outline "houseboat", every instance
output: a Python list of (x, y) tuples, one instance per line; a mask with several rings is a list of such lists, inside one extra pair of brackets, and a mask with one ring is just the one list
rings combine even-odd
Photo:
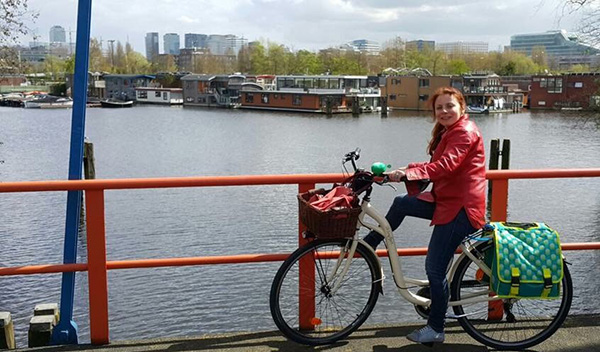
[(301, 112), (324, 113), (328, 112), (328, 105), (331, 113), (341, 113), (350, 112), (345, 93), (341, 92), (305, 91), (284, 91), (262, 90), (247, 87), (241, 91), (241, 108), (248, 109), (287, 111)]
[(241, 108), (277, 110), (327, 113), (338, 113), (351, 112), (352, 104), (359, 104), (361, 112), (374, 111), (380, 106), (380, 93), (378, 77), (360, 76), (341, 76), (319, 75), (317, 76), (276, 76), (275, 80), (266, 87), (262, 87), (258, 80), (244, 84), (242, 92)]
[(147, 75), (137, 75), (115, 74), (103, 76), (105, 83), (105, 99), (115, 99), (125, 101), (136, 100), (136, 89), (142, 87), (150, 87), (155, 79), (155, 76)]
[(240, 106), (240, 92), (246, 76), (237, 74), (233, 75), (218, 75), (190, 74), (181, 78), (183, 89), (183, 106), (190, 106), (214, 107), (229, 108), (235, 108)]
[(140, 87), (135, 89), (136, 93), (136, 99), (138, 103), (164, 104), (165, 105), (178, 105), (183, 104), (183, 88), (166, 88), (144, 87)]

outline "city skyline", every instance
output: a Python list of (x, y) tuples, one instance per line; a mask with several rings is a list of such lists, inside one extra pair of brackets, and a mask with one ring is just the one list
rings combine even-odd
[[(170, 1), (146, 0), (130, 0), (128, 7), (118, 6), (116, 0), (93, 1), (91, 35), (104, 41), (113, 40), (130, 43), (140, 53), (145, 53), (145, 37), (147, 32), (157, 32), (161, 35), (160, 52), (164, 52), (162, 36), (167, 33), (179, 33), (182, 48), (185, 33), (220, 34), (231, 34), (244, 38), (249, 42), (257, 40), (277, 42), (295, 50), (304, 49), (314, 51), (337, 46), (360, 38), (377, 42), (382, 45), (398, 36), (405, 40), (433, 40), (437, 42), (482, 41), (489, 43), (489, 50), (498, 50), (509, 44), (511, 35), (526, 33), (536, 33), (556, 29), (565, 29), (570, 32), (576, 32), (577, 14), (569, 15), (560, 10), (560, 0), (542, 0), (538, 3), (520, 0), (492, 1), (486, 2), (484, 8), (481, 3), (473, 0), (462, 0), (450, 5), (438, 0), (410, 1), (402, 2), (401, 7), (394, 1), (338, 0), (262, 0), (248, 1), (238, 0)], [(53, 25), (61, 25), (67, 32), (76, 30), (77, 0), (54, 0), (50, 3), (39, 0), (30, 0), (30, 8), (39, 12), (38, 21), (30, 26), (39, 37), (38, 41), (47, 41), (48, 31)], [(32, 41), (32, 35), (22, 39), (23, 44)]]

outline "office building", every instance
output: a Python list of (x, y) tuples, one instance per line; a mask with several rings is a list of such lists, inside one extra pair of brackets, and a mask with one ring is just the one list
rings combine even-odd
[(410, 41), (406, 42), (405, 46), (407, 50), (415, 50), (420, 52), (426, 49), (433, 50), (435, 50), (435, 41), (419, 40), (412, 40), (414, 41)]
[(356, 51), (365, 52), (369, 54), (375, 55), (379, 54), (381, 48), (379, 44), (377, 42), (364, 39), (360, 39), (358, 40), (354, 40), (348, 43), (347, 45), (352, 48)]
[(179, 55), (180, 49), (180, 38), (178, 34), (174, 33), (168, 33), (163, 36), (164, 44), (164, 53), (167, 54), (175, 55)]
[(489, 45), (487, 42), (479, 41), (470, 42), (460, 41), (455, 42), (451, 42), (439, 43), (435, 44), (436, 50), (442, 51), (448, 54), (460, 54), (483, 53), (488, 53), (489, 49)]
[(575, 64), (594, 65), (598, 63), (598, 58), (600, 54), (600, 50), (582, 41), (574, 34), (568, 35), (565, 30), (555, 30), (542, 33), (520, 34), (511, 36), (511, 42), (510, 46), (511, 50), (523, 53), (531, 57), (534, 48), (538, 48), (548, 57), (556, 60), (560, 68), (568, 67)]
[(184, 44), (186, 49), (197, 48), (206, 48), (207, 46), (207, 40), (208, 36), (205, 34), (186, 33), (184, 36)]
[(52, 43), (66, 43), (66, 33), (64, 28), (60, 26), (56, 25), (52, 27), (51, 28), (49, 32), (49, 42)]
[(146, 57), (148, 61), (154, 61), (157, 57), (159, 53), (159, 34), (156, 32), (150, 32), (146, 34), (145, 41), (146, 53)]

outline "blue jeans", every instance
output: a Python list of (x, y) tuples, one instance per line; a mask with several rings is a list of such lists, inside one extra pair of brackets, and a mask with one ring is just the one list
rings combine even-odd
[[(429, 243), (425, 266), (430, 286), (431, 300), (430, 312), (428, 320), (428, 325), (438, 332), (443, 332), (449, 296), (449, 289), (446, 274), (447, 267), (456, 250), (466, 235), (476, 231), (469, 221), (464, 209), (462, 209), (450, 223), (435, 226)], [(398, 228), (406, 216), (411, 216), (426, 219), (432, 219), (435, 208), (435, 203), (430, 203), (404, 194), (395, 198), (385, 217), (390, 224), (393, 231)], [(381, 235), (373, 231), (363, 239), (374, 248), (384, 239)]]

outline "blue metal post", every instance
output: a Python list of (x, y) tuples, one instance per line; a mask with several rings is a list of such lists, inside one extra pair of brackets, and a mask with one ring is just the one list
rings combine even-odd
[[(82, 169), (87, 91), (91, 13), (92, 0), (78, 0), (78, 6), (75, 67), (73, 94), (74, 103), (72, 114), (69, 172), (68, 176), (69, 180), (78, 180), (82, 178)], [(72, 320), (75, 282), (75, 272), (69, 273), (63, 273), (62, 279), (60, 313), (60, 321), (54, 329), (52, 339), (52, 344), (78, 344), (78, 333), (77, 324)], [(63, 263), (76, 263), (77, 255), (77, 245), (81, 200), (81, 191), (69, 191), (67, 197), (66, 219)]]

